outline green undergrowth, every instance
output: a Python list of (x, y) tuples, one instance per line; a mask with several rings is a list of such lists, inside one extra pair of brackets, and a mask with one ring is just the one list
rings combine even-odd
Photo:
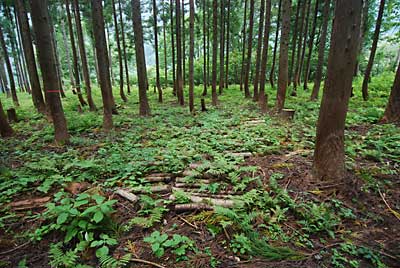
[[(354, 220), (356, 216), (351, 209), (344, 208), (339, 200), (320, 202), (293, 198), (293, 194), (282, 188), (277, 183), (284, 175), (275, 172), (269, 179), (269, 185), (263, 185), (260, 176), (254, 176), (258, 166), (244, 166), (243, 158), (233, 157), (231, 153), (250, 152), (257, 156), (283, 155), (297, 150), (304, 157), (311, 159), (314, 142), (319, 102), (309, 102), (309, 91), (300, 90), (298, 97), (288, 97), (286, 107), (297, 110), (293, 121), (285, 121), (275, 116), (261, 115), (255, 103), (246, 99), (235, 84), (224, 91), (217, 108), (211, 107), (210, 96), (206, 97), (208, 112), (200, 112), (201, 87), (196, 87), (196, 115), (192, 116), (186, 107), (178, 107), (169, 87), (164, 90), (164, 104), (157, 103), (157, 95), (149, 90), (152, 112), (151, 117), (139, 117), (136, 89), (125, 104), (117, 100), (119, 114), (113, 116), (115, 130), (106, 136), (101, 130), (102, 112), (89, 112), (85, 106), (83, 114), (78, 112), (76, 96), (69, 92), (63, 103), (71, 136), (71, 143), (62, 147), (53, 144), (53, 128), (44, 118), (34, 113), (29, 96), (20, 95), (21, 108), (16, 109), (20, 122), (12, 125), (17, 134), (15, 138), (0, 141), (0, 201), (1, 207), (0, 228), (6, 233), (35, 240), (47, 239), (49, 233), (61, 233), (62, 239), (50, 247), (49, 259), (52, 267), (86, 267), (79, 259), (93, 250), (98, 264), (104, 267), (124, 267), (132, 257), (129, 252), (117, 259), (111, 254), (119, 245), (122, 236), (139, 228), (148, 233), (143, 242), (149, 244), (155, 256), (162, 259), (166, 253), (174, 255), (174, 261), (193, 261), (188, 256), (209, 257), (210, 267), (218, 267), (218, 261), (209, 248), (203, 248), (196, 244), (196, 240), (179, 233), (177, 229), (163, 230), (162, 225), (172, 203), (187, 203), (187, 196), (178, 192), (174, 202), (149, 193), (140, 196), (138, 213), (126, 222), (120, 223), (115, 208), (116, 199), (106, 199), (106, 193), (116, 187), (141, 187), (145, 190), (148, 185), (144, 178), (146, 174), (163, 172), (175, 174), (186, 169), (189, 164), (196, 162), (202, 163), (187, 180), (196, 180), (196, 174), (205, 173), (220, 180), (201, 188), (214, 194), (229, 188), (236, 192), (245, 192), (233, 208), (218, 208), (213, 212), (204, 212), (190, 217), (192, 221), (205, 224), (210, 235), (220, 238), (227, 231), (233, 235), (221, 242), (231, 253), (243, 257), (261, 257), (271, 260), (299, 260), (307, 258), (307, 252), (314, 249), (314, 236), (320, 236), (322, 240), (341, 239), (338, 229), (345, 221)], [(347, 167), (365, 181), (364, 190), (374, 192), (387, 182), (376, 180), (374, 174), (396, 174), (400, 159), (400, 133), (397, 126), (377, 124), (383, 113), (394, 74), (386, 73), (372, 79), (370, 86), (370, 101), (362, 102), (359, 79), (354, 84), (354, 96), (350, 102), (345, 131)], [(27, 215), (40, 223), (24, 234), (14, 234), (10, 224), (20, 219), (6, 204), (16, 200), (50, 196), (52, 200), (43, 213), (35, 216)], [(332, 256), (331, 264), (335, 267), (356, 267), (360, 258), (367, 259), (378, 267), (383, 267), (378, 255), (367, 248), (345, 244), (324, 253)], [(74, 196), (63, 190), (72, 182), (90, 183), (90, 191)], [(359, 165), (360, 160), (378, 164), (379, 170)], [(268, 88), (269, 102), (271, 109), (275, 100), (275, 90)], [(295, 222), (296, 230), (286, 231), (285, 221)], [(99, 90), (94, 90), (95, 100), (99, 108), (101, 104)], [(1, 97), (5, 108), (11, 107), (11, 100)], [(248, 124), (253, 120), (262, 120), (263, 124)]]

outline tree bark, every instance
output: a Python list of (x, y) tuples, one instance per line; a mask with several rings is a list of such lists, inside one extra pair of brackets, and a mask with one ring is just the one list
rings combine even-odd
[(107, 48), (105, 32), (104, 20), (103, 13), (102, 0), (91, 0), (92, 8), (93, 31), (95, 43), (97, 61), (99, 73), (99, 82), (102, 96), (103, 108), (103, 128), (105, 132), (110, 131), (113, 127), (112, 112), (114, 104), (112, 97), (112, 90), (109, 69), (108, 53)]
[(165, 88), (167, 88), (168, 84), (168, 69), (167, 54), (168, 56), (167, 50), (167, 46), (166, 41), (167, 43), (166, 34), (166, 22), (165, 7), (163, 7), (163, 37), (164, 55), (164, 78)]
[(190, 39), (189, 60), (189, 109), (191, 113), (194, 113), (194, 11), (195, 13), (194, 4), (194, 0), (190, 0), (190, 27), (189, 25), (190, 33)]
[(254, 0), (250, 0), (250, 9), (249, 28), (247, 50), (247, 59), (245, 72), (244, 76), (244, 90), (246, 99), (251, 97), (249, 87), (250, 72), (251, 66), (252, 47), (253, 39), (252, 41), (253, 35), (253, 30), (254, 22), (253, 24), (254, 18)]
[(177, 83), (177, 92), (178, 102), (182, 107), (184, 104), (183, 86), (182, 69), (182, 50), (181, 29), (181, 23), (180, 4), (180, 0), (176, 0), (175, 4), (176, 12), (176, 39), (177, 45), (176, 43), (177, 51)]
[(314, 84), (313, 89), (310, 100), (315, 101), (318, 97), (319, 91), (322, 78), (322, 74), (324, 62), (324, 58), (325, 50), (327, 35), (327, 31), (329, 19), (330, 4), (330, 0), (325, 0), (324, 2), (323, 19), (318, 51), (318, 59), (317, 66), (315, 74)]
[(271, 9), (271, 0), (266, 0), (265, 23), (263, 42), (262, 56), (261, 65), (260, 78), (260, 82), (259, 103), (260, 109), (263, 114), (267, 112), (268, 107), (267, 105), (267, 101), (268, 99), (266, 95), (265, 90), (266, 78), (265, 80), (267, 67), (269, 40), (270, 27)]
[(305, 23), (305, 28), (303, 36), (304, 36), (304, 41), (303, 41), (301, 57), (298, 75), (297, 76), (297, 84), (299, 85), (301, 82), (301, 80), (303, 69), (305, 57), (305, 53), (307, 44), (308, 33), (309, 25), (309, 17), (311, 9), (311, 0), (309, 0), (307, 7), (307, 13)]
[(80, 79), (78, 62), (78, 58), (75, 44), (75, 40), (74, 33), (72, 25), (72, 19), (71, 17), (69, 0), (66, 0), (65, 5), (66, 5), (66, 9), (68, 25), (70, 38), (72, 52), (73, 60), (74, 71), (75, 83), (74, 87), (78, 95), (79, 103), (80, 101), (81, 106), (85, 106), (87, 104), (86, 103), (82, 96), (80, 83)]
[(173, 83), (173, 95), (177, 95), (177, 86), (175, 62), (175, 45), (174, 34), (174, 30), (173, 7), (173, 0), (170, 0), (170, 15), (171, 33), (171, 43), (172, 61)]
[[(112, 63), (112, 53), (110, 37), (109, 32), (109, 28), (107, 22), (105, 21), (106, 39), (106, 43), (108, 47), (108, 53), (110, 69), (110, 75), (112, 86), (114, 85), (114, 79)], [(98, 66), (98, 64), (95, 65)], [(97, 70), (97, 67), (96, 68)]]
[(245, 62), (246, 38), (246, 33), (247, 29), (246, 25), (247, 23), (246, 19), (247, 13), (247, 6), (248, 0), (243, 0), (245, 1), (244, 14), (243, 23), (244, 21), (243, 28), (243, 34), (242, 45), (243, 43), (242, 52), (242, 59), (241, 64), (242, 62), (241, 70), (240, 85), (240, 89), (242, 92), (243, 88), (244, 76), (246, 65), (245, 66)]
[(44, 0), (40, 1), (30, 0), (30, 3), (32, 15), (32, 21), (35, 34), (38, 52), (38, 56), (43, 80), (43, 84), (46, 96), (47, 104), (49, 108), (55, 131), (55, 141), (58, 143), (64, 143), (68, 142), (69, 138), (67, 127), (67, 123), (64, 114), (60, 96), (60, 90), (57, 75), (55, 54), (53, 52), (53, 44), (49, 13), (48, 12), (48, 1)]
[[(185, 32), (185, 17), (184, 0), (182, 0), (181, 4), (182, 4), (181, 12), (182, 14), (182, 19), (181, 34), (180, 36), (182, 44), (182, 63), (183, 67), (182, 74), (183, 75), (182, 78), (183, 84), (182, 88), (184, 88), (186, 84), (186, 51)], [(183, 98), (184, 100), (184, 97)]]
[(297, 2), (296, 11), (296, 15), (295, 19), (294, 26), (292, 41), (292, 51), (290, 64), (289, 71), (289, 79), (288, 84), (289, 86), (294, 78), (294, 72), (295, 60), (296, 50), (298, 31), (298, 24), (301, 5), (302, 1), (304, 6), (304, 0), (298, 0)]
[(360, 67), (359, 62), (359, 58), (361, 55), (363, 51), (363, 46), (366, 34), (368, 30), (368, 20), (369, 4), (369, 0), (364, 0), (363, 3), (363, 7), (361, 21), (360, 40), (360, 42), (358, 52), (358, 57), (356, 65), (354, 72), (354, 76), (357, 76), (359, 72)]
[(80, 12), (78, 0), (73, 0), (74, 9), (75, 15), (75, 21), (78, 39), (78, 43), (80, 54), (80, 55), (82, 66), (83, 77), (85, 82), (85, 86), (87, 98), (87, 100), (89, 107), (90, 111), (96, 111), (96, 107), (93, 100), (91, 90), (90, 75), (87, 61), (83, 35), (81, 23)]
[(207, 94), (208, 83), (207, 68), (207, 38), (206, 36), (207, 32), (206, 13), (206, 9), (208, 8), (207, 1), (208, 0), (204, 0), (203, 3), (203, 81), (203, 89), (202, 96), (206, 96)]
[(258, 38), (257, 50), (256, 59), (255, 75), (254, 80), (253, 98), (254, 102), (259, 100), (259, 96), (258, 87), (260, 82), (260, 78), (265, 80), (265, 75), (264, 73), (264, 77), (260, 76), (261, 53), (264, 51), (262, 51), (263, 35), (264, 18), (265, 8), (265, 0), (261, 0), (260, 9), (259, 21)]
[(400, 122), (400, 63), (399, 63), (396, 74), (394, 82), (392, 87), (391, 92), (388, 103), (386, 107), (386, 108), (382, 122), (389, 122), (393, 123), (396, 122), (396, 123)]
[(379, 39), (380, 29), (381, 27), (385, 4), (385, 0), (380, 0), (380, 4), (379, 9), (373, 40), (369, 59), (366, 70), (365, 70), (363, 82), (362, 87), (362, 93), (364, 101), (368, 100), (369, 95), (368, 94), (368, 85), (373, 65)]
[(310, 70), (311, 59), (313, 50), (314, 40), (316, 28), (318, 13), (319, 4), (319, 0), (316, 0), (313, 19), (312, 28), (310, 35), (310, 37), (308, 47), (308, 53), (307, 57), (306, 66), (304, 74), (304, 90), (307, 90), (308, 88), (308, 82)]
[(225, 69), (226, 67), (225, 74), (225, 88), (228, 88), (229, 84), (229, 66), (230, 42), (230, 24), (231, 0), (228, 0), (227, 5), (227, 16), (226, 43), (226, 60)]
[(14, 132), (9, 123), (7, 120), (7, 118), (2, 105), (1, 100), (0, 101), (0, 136), (4, 138), (5, 137), (9, 137), (13, 135), (14, 133)]
[(156, 69), (156, 85), (158, 92), (158, 100), (161, 104), (163, 100), (162, 97), (162, 91), (160, 83), (160, 79), (159, 62), (158, 40), (158, 36), (157, 17), (157, 11), (156, 0), (153, 0), (153, 9), (154, 29), (154, 45), (155, 49)]
[(221, 1), (220, 8), (220, 35), (220, 50), (219, 54), (220, 58), (219, 75), (219, 94), (221, 95), (223, 91), (224, 85), (224, 62), (225, 56), (224, 58), (225, 34), (225, 10), (224, 1)]
[(274, 85), (275, 73), (274, 75), (275, 69), (276, 56), (278, 41), (280, 25), (281, 9), (282, 4), (282, 0), (279, 0), (278, 12), (277, 19), (277, 23), (274, 44), (273, 56), (271, 69), (269, 77), (270, 82), (272, 89), (274, 86)]
[(134, 36), (136, 57), (137, 71), (139, 91), (139, 115), (146, 116), (150, 115), (150, 107), (148, 101), (147, 94), (146, 89), (147, 91), (147, 74), (145, 56), (144, 49), (143, 34), (141, 14), (140, 5), (140, 0), (132, 0), (132, 16), (134, 28)]
[(21, 32), (22, 42), (23, 47), (25, 54), (25, 58), (27, 66), (31, 87), (32, 94), (32, 98), (34, 105), (39, 113), (46, 113), (46, 107), (41, 89), (35, 58), (34, 52), (32, 44), (32, 40), (29, 26), (28, 19), (24, 5), (22, 0), (16, 0), (16, 9), (18, 17), (18, 21)]
[(118, 23), (117, 16), (115, 6), (115, 2), (116, 1), (112, 0), (113, 17), (114, 23), (115, 35), (117, 46), (118, 58), (119, 66), (119, 70), (120, 84), (120, 95), (121, 99), (125, 102), (127, 102), (127, 98), (125, 95), (123, 87), (124, 81), (123, 65), (122, 56), (122, 51), (120, 41)]
[(69, 73), (70, 79), (71, 88), (75, 84), (74, 79), (73, 71), (72, 70), (71, 57), (68, 45), (67, 37), (65, 29), (65, 24), (64, 17), (61, 22), (61, 28), (63, 39), (64, 47), (66, 54), (67, 61)]
[(288, 48), (289, 44), (290, 22), (291, 0), (282, 0), (282, 27), (280, 43), (279, 67), (278, 84), (276, 104), (277, 112), (281, 112), (284, 106), (286, 94), (288, 83)]
[(344, 134), (345, 122), (349, 100), (351, 92), (353, 73), (356, 62), (360, 30), (360, 23), (362, 4), (362, 0), (337, 0), (335, 10), (335, 19), (332, 30), (331, 47), (328, 60), (327, 77), (324, 89), (317, 127), (316, 144), (314, 154), (313, 171), (316, 178), (320, 180), (327, 180), (331, 179), (338, 180), (343, 179), (345, 170)]
[(18, 98), (17, 95), (16, 91), (15, 82), (11, 65), (8, 53), (3, 34), (2, 28), (0, 25), (0, 41), (2, 48), (3, 52), (4, 60), (5, 61), (9, 79), (11, 92), (12, 97), (14, 105), (17, 107), (19, 106)]
[(303, 46), (303, 34), (304, 26), (306, 18), (306, 9), (309, 10), (308, 7), (310, 0), (304, 0), (303, 4), (302, 5), (301, 16), (301, 20), (298, 39), (297, 43), (296, 60), (295, 70), (293, 80), (293, 87), (292, 96), (296, 96), (297, 94), (297, 86), (299, 83), (299, 77), (301, 61), (301, 55)]
[(124, 25), (123, 21), (122, 12), (121, 0), (118, 0), (119, 12), (119, 19), (121, 27), (122, 46), (123, 51), (123, 55), (125, 71), (126, 80), (127, 88), (127, 93), (130, 94), (131, 92), (130, 87), (129, 72), (127, 58), (126, 46), (125, 37)]
[(212, 105), (215, 106), (218, 104), (218, 99), (216, 87), (217, 79), (217, 59), (218, 39), (218, 2), (217, 0), (213, 0), (213, 36), (212, 67)]

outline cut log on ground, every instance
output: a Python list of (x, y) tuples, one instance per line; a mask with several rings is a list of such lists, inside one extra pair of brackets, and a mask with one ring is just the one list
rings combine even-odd
[(177, 183), (194, 184), (194, 183), (201, 184), (210, 184), (211, 182), (210, 180), (202, 179), (198, 179), (194, 180), (194, 182), (193, 183), (189, 181), (188, 180), (188, 179), (180, 177), (177, 177), (175, 181)]
[(133, 188), (132, 191), (133, 193), (137, 193), (146, 194), (150, 192), (151, 193), (166, 193), (171, 192), (171, 186), (169, 185), (156, 185), (148, 188), (148, 191), (147, 189), (143, 187), (137, 188)]
[(175, 205), (175, 211), (178, 213), (189, 212), (203, 210), (213, 210), (213, 207), (210, 206), (205, 204), (191, 203), (187, 204), (179, 204)]
[(285, 119), (292, 120), (293, 120), (295, 114), (295, 110), (291, 109), (283, 109), (279, 115), (283, 118)]
[(139, 200), (138, 196), (136, 196), (136, 195), (132, 193), (127, 190), (123, 189), (117, 189), (115, 193), (131, 202), (134, 204)]
[(43, 198), (38, 198), (23, 200), (10, 203), (9, 205), (11, 208), (11, 209), (16, 211), (27, 210), (35, 208), (44, 207), (51, 199), (51, 197), (41, 197)]
[[(188, 199), (189, 198), (191, 202), (217, 206), (228, 207), (226, 208), (233, 207), (234, 205), (234, 201), (225, 199), (219, 199), (203, 197), (196, 196), (192, 195), (188, 195)], [(173, 195), (172, 194), (169, 198), (170, 200), (175, 201), (176, 199), (177, 198)]]
[(240, 157), (247, 158), (252, 156), (253, 154), (250, 152), (237, 152), (235, 153), (229, 153), (228, 155), (235, 157)]
[(171, 177), (167, 177), (155, 176), (147, 176), (146, 178), (145, 176), (145, 180), (152, 183), (159, 182), (165, 182), (167, 183), (171, 181)]

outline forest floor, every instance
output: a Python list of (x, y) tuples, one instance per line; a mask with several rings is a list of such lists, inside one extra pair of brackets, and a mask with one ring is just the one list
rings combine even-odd
[[(54, 145), (52, 125), (33, 112), (29, 96), (20, 96), (22, 105), (18, 110), (19, 122), (14, 124), (15, 137), (0, 142), (0, 267), (400, 267), (400, 132), (398, 126), (379, 124), (394, 75), (385, 74), (373, 79), (370, 85), (370, 102), (361, 101), (358, 82), (351, 102), (346, 124), (346, 157), (347, 175), (340, 181), (316, 181), (311, 174), (315, 132), (319, 104), (308, 101), (309, 92), (300, 91), (298, 97), (288, 97), (287, 107), (295, 110), (294, 120), (288, 120), (272, 115), (261, 116), (254, 101), (244, 99), (237, 85), (226, 89), (217, 108), (212, 108), (207, 96), (208, 111), (190, 115), (187, 107), (178, 107), (169, 88), (164, 91), (165, 103), (156, 103), (157, 94), (149, 91), (153, 116), (144, 118), (137, 116), (137, 94), (130, 95), (128, 103), (118, 102), (119, 115), (114, 116), (115, 130), (106, 136), (101, 130), (102, 112), (78, 112), (76, 96), (68, 92), (64, 106), (71, 135), (71, 143), (64, 146)], [(270, 104), (274, 102), (275, 92), (269, 88)], [(196, 103), (198, 110), (201, 87), (198, 87)], [(2, 97), (5, 106), (10, 108), (11, 102)], [(97, 104), (102, 103), (96, 93)]]

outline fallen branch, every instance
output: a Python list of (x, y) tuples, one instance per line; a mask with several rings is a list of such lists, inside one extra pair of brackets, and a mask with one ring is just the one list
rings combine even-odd
[(139, 198), (134, 194), (130, 192), (123, 189), (119, 189), (116, 191), (116, 195), (117, 194), (122, 197), (130, 201), (135, 204), (138, 200)]
[(156, 186), (151, 186), (149, 190), (146, 190), (146, 188), (134, 188), (132, 191), (132, 192), (137, 193), (146, 194), (150, 192), (153, 193), (160, 193), (171, 192), (171, 186), (169, 185), (154, 185)]
[(382, 199), (389, 210), (399, 221), (400, 219), (400, 213), (399, 213), (391, 208), (389, 204), (388, 204), (380, 190), (379, 188), (378, 191)]
[(157, 182), (167, 182), (167, 184), (170, 180), (171, 182), (171, 177), (163, 176), (156, 176), (152, 175), (154, 176), (149, 176), (145, 177), (145, 180), (152, 183)]
[(0, 251), (0, 255), (6, 255), (15, 251), (26, 246), (27, 245), (31, 243), (31, 241), (29, 241), (27, 242), (22, 244), (14, 248), (7, 251), (1, 252)]
[[(230, 200), (222, 199), (218, 199), (212, 198), (202, 197), (191, 195), (187, 197), (191, 200), (190, 201), (194, 203), (211, 204), (215, 206), (229, 207), (233, 207), (234, 205), (234, 201)], [(177, 200), (175, 199), (177, 198), (173, 195), (171, 195), (169, 199), (173, 201)]]
[(151, 265), (155, 267), (162, 268), (166, 268), (166, 267), (156, 263), (149, 261), (141, 259), (133, 258), (134, 259), (130, 259), (130, 261), (135, 262)]
[(48, 201), (49, 202), (51, 199), (51, 197), (42, 197), (44, 198), (39, 198), (23, 200), (10, 203), (9, 206), (14, 210), (24, 210), (41, 207), (44, 207)]
[(203, 210), (212, 210), (214, 209), (210, 206), (205, 204), (192, 203), (188, 203), (190, 204), (179, 204), (175, 205), (175, 211), (178, 212), (185, 212)]
[(210, 180), (202, 179), (196, 179), (194, 183), (193, 183), (189, 182), (188, 179), (180, 177), (179, 177), (177, 178), (176, 178), (175, 182), (178, 183), (191, 184), (195, 184), (195, 183), (200, 184), (210, 184)]

